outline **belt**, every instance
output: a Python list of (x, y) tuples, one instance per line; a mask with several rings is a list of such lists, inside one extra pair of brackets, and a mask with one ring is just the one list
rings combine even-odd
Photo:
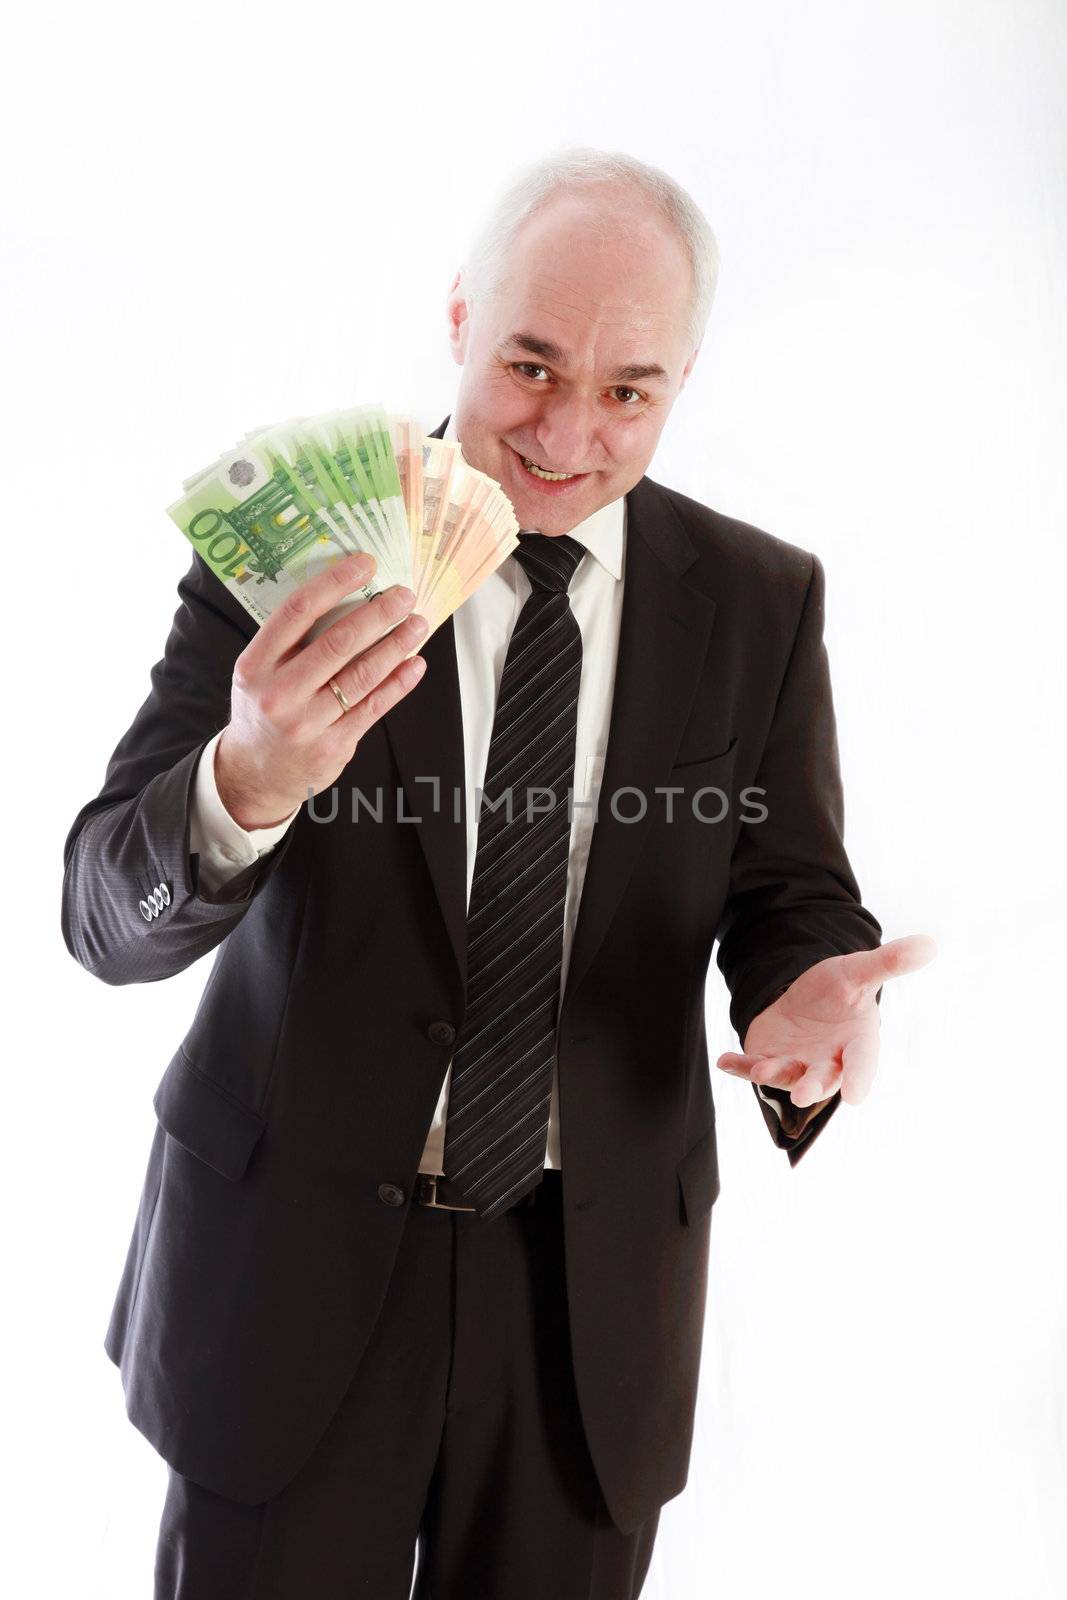
[[(414, 1199), (421, 1204), (441, 1209), (475, 1212), (476, 1207), (467, 1203), (467, 1198), (461, 1188), (443, 1175), (419, 1172), (415, 1178)], [(522, 1196), (510, 1210), (535, 1205), (544, 1185), (544, 1180), (534, 1188)], [(559, 1175), (555, 1169), (546, 1168), (545, 1176), (550, 1180), (558, 1180)]]

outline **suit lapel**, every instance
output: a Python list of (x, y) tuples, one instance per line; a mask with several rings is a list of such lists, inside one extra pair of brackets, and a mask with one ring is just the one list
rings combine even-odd
[[(420, 649), (428, 665), (421, 684), (388, 712), (384, 722), (405, 791), (407, 814), (422, 819), (415, 825), (445, 922), (462, 985), (466, 979), (466, 833), (465, 766), (462, 712), (453, 622), (451, 616)], [(441, 438), (448, 423), (447, 417), (429, 436)]]
[[(664, 491), (645, 477), (628, 494), (625, 581), (616, 676), (600, 802), (585, 875), (566, 982), (566, 999), (574, 994), (602, 942), (631, 873), (654, 812), (655, 787), (665, 782), (689, 714), (707, 650), (716, 608), (715, 600), (680, 580), (698, 554)], [(649, 802), (643, 820), (619, 821), (611, 812), (611, 796), (630, 785)], [(620, 796), (619, 810), (624, 819), (640, 811), (637, 795)]]
[[(567, 997), (575, 992), (604, 938), (648, 829), (656, 784), (664, 783), (688, 716), (706, 653), (715, 611), (714, 600), (680, 580), (697, 554), (666, 494), (645, 477), (628, 494), (625, 581), (616, 676), (600, 804), (584, 880), (566, 986)], [(428, 669), (420, 686), (391, 709), (384, 722), (404, 786), (408, 815), (421, 817), (417, 828), (462, 981), (466, 974), (466, 840), (465, 773), (462, 712), (453, 622), (450, 617), (423, 647)], [(619, 821), (611, 813), (611, 794), (630, 785), (649, 798), (648, 815), (640, 822)], [(635, 796), (619, 801), (624, 816), (638, 808)], [(440, 438), (448, 419), (433, 434)]]
[(389, 711), (383, 720), (403, 783), (407, 815), (422, 819), (415, 825), (442, 911), (462, 983), (466, 979), (466, 840), (465, 769), (462, 712), (453, 622), (451, 616), (419, 650), (428, 664), (421, 683)]

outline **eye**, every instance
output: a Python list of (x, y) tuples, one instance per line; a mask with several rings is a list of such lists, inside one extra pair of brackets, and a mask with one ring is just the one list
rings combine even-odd
[(617, 386), (613, 392), (617, 399), (621, 396), (629, 396), (633, 398), (629, 400), (623, 400), (621, 403), (626, 407), (632, 408), (635, 402), (640, 402), (643, 398), (640, 392), (626, 386)]
[(514, 370), (518, 371), (525, 377), (529, 377), (533, 373), (539, 372), (547, 374), (547, 369), (539, 364), (530, 362), (519, 362), (514, 364)]

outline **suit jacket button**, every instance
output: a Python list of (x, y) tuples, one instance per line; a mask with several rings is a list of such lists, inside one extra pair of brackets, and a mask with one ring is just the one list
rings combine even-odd
[(397, 1185), (390, 1183), (382, 1183), (378, 1188), (378, 1197), (386, 1204), (392, 1206), (400, 1206), (404, 1204), (406, 1196), (404, 1190)]
[(446, 1021), (437, 1020), (431, 1023), (428, 1028), (428, 1036), (433, 1043), (444, 1045), (451, 1045), (456, 1039), (456, 1028)]

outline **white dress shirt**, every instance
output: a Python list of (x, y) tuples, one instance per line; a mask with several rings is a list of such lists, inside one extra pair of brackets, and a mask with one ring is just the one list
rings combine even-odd
[[(626, 523), (624, 498), (618, 498), (575, 527), (570, 535), (588, 549), (569, 587), (572, 610), (582, 635), (583, 659), (578, 701), (573, 808), (563, 941), (561, 991), (565, 980), (593, 828), (595, 792), (602, 780), (612, 706), (624, 583)], [(476, 791), (483, 786), (498, 691), (510, 636), (532, 585), (518, 562), (510, 555), (455, 612), (453, 621), (462, 710), (467, 818), (467, 899), (469, 903), (477, 850)], [(190, 848), (200, 856), (200, 878), (209, 893), (273, 848), (301, 809), (274, 827), (248, 831), (235, 822), (223, 806), (213, 777), (217, 733), (205, 748), (195, 776)], [(420, 1162), (420, 1171), (441, 1173), (450, 1075), (449, 1067)], [(546, 1166), (560, 1167), (558, 1079), (553, 1068)], [(444, 438), (455, 440), (451, 418)]]

